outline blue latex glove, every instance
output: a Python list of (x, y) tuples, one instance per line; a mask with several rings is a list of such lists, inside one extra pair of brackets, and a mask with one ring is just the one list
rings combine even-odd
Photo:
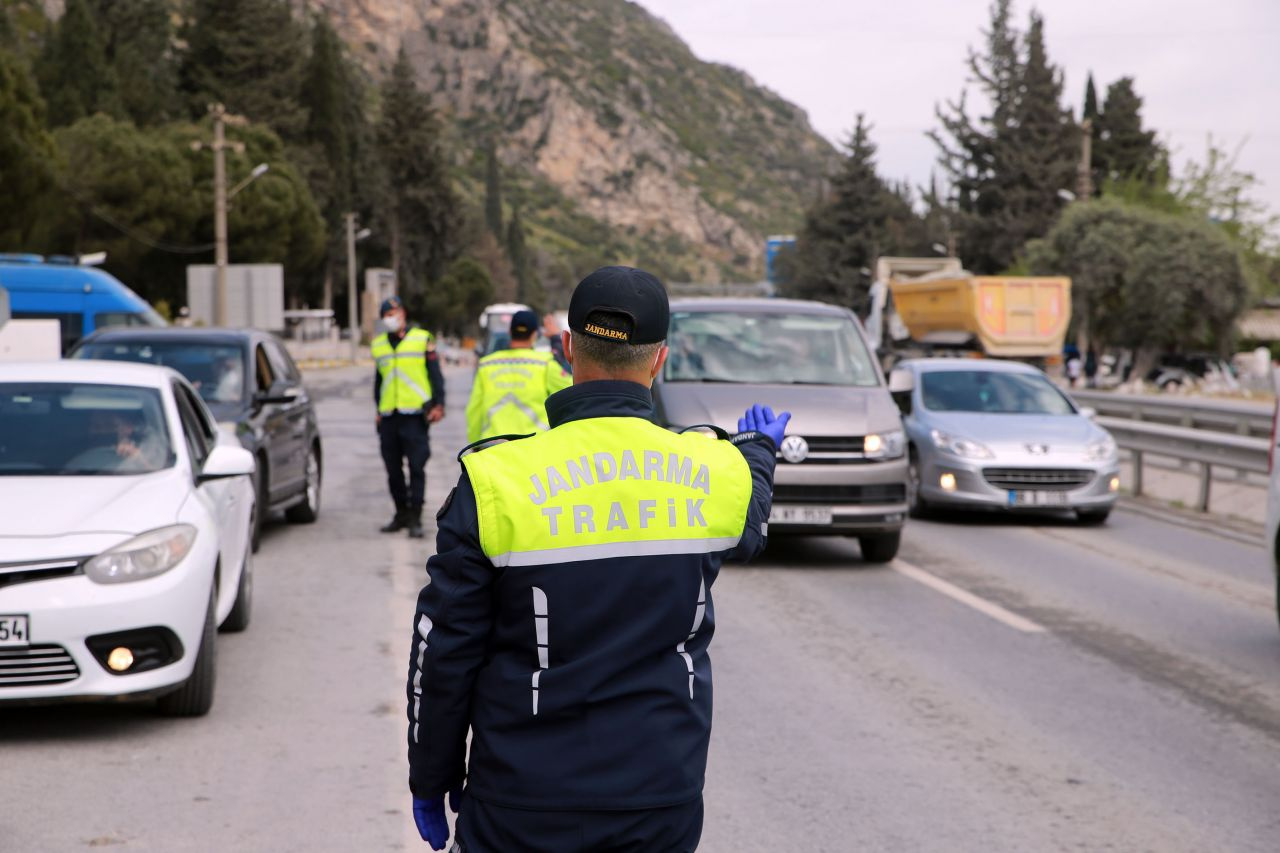
[(738, 426), (739, 432), (758, 431), (770, 437), (778, 447), (782, 443), (791, 416), (790, 412), (784, 412), (776, 416), (770, 407), (757, 404), (747, 410), (743, 417), (739, 419)]
[[(433, 850), (443, 850), (449, 838), (450, 834), (444, 811), (444, 796), (426, 799), (413, 798), (413, 810), (415, 822), (422, 839), (428, 843)], [(449, 800), (451, 810), (456, 814), (460, 807), (461, 787), (450, 791)]]

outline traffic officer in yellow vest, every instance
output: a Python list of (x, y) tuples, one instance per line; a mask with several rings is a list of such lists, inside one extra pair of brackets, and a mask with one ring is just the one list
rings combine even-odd
[[(420, 539), (424, 534), (421, 518), (425, 489), (425, 467), (430, 455), (429, 424), (437, 422), (444, 416), (445, 388), (432, 333), (417, 327), (408, 327), (406, 311), (400, 299), (392, 295), (381, 304), (382, 323), (387, 330), (372, 342), (371, 351), (376, 364), (374, 396), (378, 408), (377, 421), (382, 456), (387, 474), (390, 493), (395, 505), (395, 515), (380, 531), (390, 533), (408, 528), (409, 536)], [(406, 486), (404, 466), (407, 461), (409, 478)]]
[(468, 441), (472, 443), (488, 437), (522, 435), (548, 429), (545, 402), (548, 396), (571, 385), (571, 377), (552, 353), (533, 350), (533, 341), (538, 329), (538, 318), (531, 310), (520, 310), (513, 315), (510, 325), (511, 346), (480, 358), (467, 408)]
[(443, 799), (459, 812), (455, 850), (476, 853), (519, 851), (693, 851), (702, 828), (702, 791), (711, 725), (711, 669), (707, 651), (715, 623), (710, 591), (723, 559), (748, 560), (764, 548), (776, 453), (790, 416), (756, 405), (739, 421), (737, 434), (668, 431), (655, 423), (650, 385), (667, 358), (668, 296), (656, 277), (634, 268), (605, 267), (584, 278), (572, 296), (565, 345), (575, 385), (546, 399), (550, 429), (520, 440), (484, 442), (463, 452), (461, 479), (438, 512), (437, 552), (427, 564), (430, 581), (417, 598), (407, 686), (410, 783), (416, 825), (432, 849), (442, 850), (449, 836)]

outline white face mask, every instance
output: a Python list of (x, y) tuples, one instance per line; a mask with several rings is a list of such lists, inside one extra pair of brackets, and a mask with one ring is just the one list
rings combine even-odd
[(383, 318), (382, 322), (385, 328), (390, 332), (399, 332), (403, 325), (402, 318), (397, 313)]

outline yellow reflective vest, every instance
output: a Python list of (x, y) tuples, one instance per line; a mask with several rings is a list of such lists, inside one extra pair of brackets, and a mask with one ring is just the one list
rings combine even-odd
[(462, 457), (476, 497), (480, 546), (494, 566), (530, 566), (621, 557), (715, 553), (736, 547), (743, 534), (752, 493), (752, 476), (741, 451), (730, 443), (698, 434), (675, 434), (639, 417), (603, 417), (572, 421), (529, 438), (497, 445)]
[(544, 403), (548, 396), (572, 384), (572, 379), (551, 353), (527, 349), (499, 350), (480, 359), (467, 409), (468, 442), (473, 443), (484, 438), (505, 435), (521, 435), (549, 429)]
[(434, 336), (422, 328), (410, 328), (397, 346), (393, 346), (387, 333), (380, 334), (371, 344), (371, 351), (381, 378), (378, 412), (383, 415), (395, 413), (414, 414), (423, 412), (427, 400), (432, 399), (432, 389), (426, 366), (426, 353), (434, 348)]

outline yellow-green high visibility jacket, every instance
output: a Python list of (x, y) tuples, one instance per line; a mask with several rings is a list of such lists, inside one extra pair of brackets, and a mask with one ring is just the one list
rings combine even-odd
[(725, 441), (699, 434), (676, 434), (654, 424), (651, 392), (635, 382), (595, 381), (572, 386), (546, 400), (551, 430), (464, 454), (462, 477), (438, 514), (436, 554), (427, 561), (430, 581), (418, 597), (407, 687), (411, 789), (420, 797), (435, 797), (466, 779), (469, 795), (496, 805), (530, 809), (624, 810), (657, 808), (690, 801), (702, 790), (711, 725), (711, 667), (707, 652), (716, 620), (710, 591), (723, 560), (748, 560), (764, 548), (777, 447), (769, 437), (750, 432)]
[(380, 335), (371, 343), (371, 353), (377, 365), (379, 381), (378, 412), (385, 415), (394, 413), (413, 414), (422, 412), (428, 400), (433, 399), (433, 390), (426, 362), (428, 351), (434, 349), (434, 336), (422, 328), (410, 328), (394, 346), (386, 332)]
[(544, 402), (550, 395), (571, 385), (573, 380), (551, 353), (527, 349), (508, 349), (494, 352), (480, 359), (467, 408), (468, 443), (495, 436), (526, 434), (549, 429)]

